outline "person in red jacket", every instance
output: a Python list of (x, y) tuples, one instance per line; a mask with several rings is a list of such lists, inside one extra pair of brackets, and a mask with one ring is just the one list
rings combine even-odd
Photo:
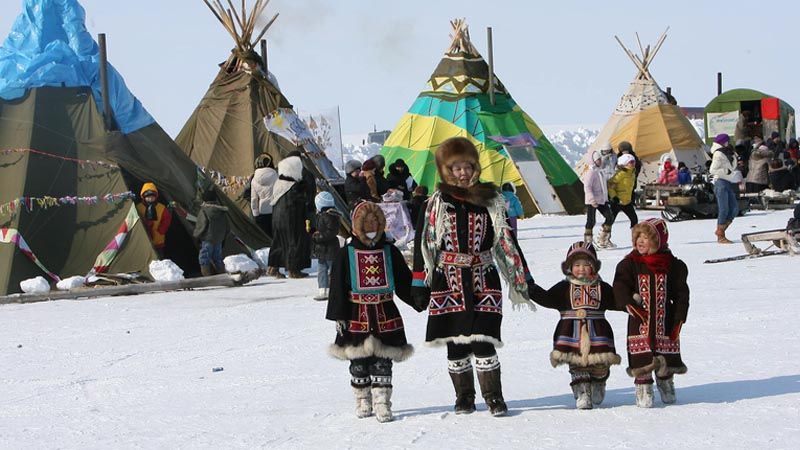
[(678, 172), (675, 167), (670, 160), (666, 160), (664, 163), (663, 169), (660, 174), (657, 182), (661, 184), (678, 185)]

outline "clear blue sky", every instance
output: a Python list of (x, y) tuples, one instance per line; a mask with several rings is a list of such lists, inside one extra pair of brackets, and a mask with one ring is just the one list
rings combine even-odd
[[(345, 134), (392, 128), (412, 103), (449, 44), (450, 18), (465, 17), (470, 25), (474, 45), (486, 56), (486, 26), (494, 27), (496, 73), (515, 99), (540, 124), (603, 124), (636, 71), (612, 37), (617, 33), (630, 48), (636, 48), (634, 32), (638, 31), (644, 43), (653, 43), (668, 25), (669, 37), (650, 69), (662, 88), (670, 86), (682, 106), (704, 106), (716, 93), (716, 71), (725, 73), (725, 89), (748, 86), (777, 96), (800, 108), (797, 78), (800, 71), (800, 2), (787, 0), (774, 2), (686, 0), (660, 1), (393, 0), (272, 0), (266, 11), (281, 14), (268, 36), (270, 43), (270, 66), (288, 99), (303, 111), (340, 105)], [(217, 72), (217, 63), (227, 58), (233, 42), (200, 0), (81, 0), (87, 12), (87, 25), (91, 33), (107, 32), (111, 61), (125, 77), (128, 86), (170, 134), (176, 135), (197, 104)], [(20, 10), (21, 0), (3, 0), (0, 31), (4, 39)]]

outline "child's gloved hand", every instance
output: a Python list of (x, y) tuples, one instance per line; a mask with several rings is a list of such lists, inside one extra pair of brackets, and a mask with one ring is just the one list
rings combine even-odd
[(421, 312), (425, 311), (429, 305), (430, 299), (430, 289), (416, 286), (412, 286), (411, 291), (412, 302), (414, 307), (416, 311)]
[(670, 338), (673, 342), (674, 341), (678, 340), (682, 326), (683, 322), (679, 321), (674, 327), (671, 333), (670, 334)]
[(336, 323), (336, 329), (337, 333), (339, 336), (343, 336), (345, 331), (347, 330), (347, 321), (343, 320), (337, 320)]
[(634, 293), (632, 297), (635, 304), (641, 306), (643, 303), (642, 297), (637, 293)]

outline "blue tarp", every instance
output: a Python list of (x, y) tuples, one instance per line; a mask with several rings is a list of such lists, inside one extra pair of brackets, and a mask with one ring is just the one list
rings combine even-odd
[[(48, 86), (55, 87), (91, 87), (99, 110), (103, 111), (99, 70), (99, 47), (85, 27), (85, 11), (77, 0), (23, 0), (23, 10), (15, 22), (9, 35), (0, 49), (0, 99), (13, 100), (23, 97), (29, 89)], [(156, 122), (128, 89), (121, 75), (109, 64), (108, 68), (110, 103), (117, 123), (123, 133), (130, 133)]]

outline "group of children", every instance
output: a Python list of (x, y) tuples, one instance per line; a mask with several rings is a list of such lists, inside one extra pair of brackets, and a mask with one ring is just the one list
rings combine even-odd
[[(496, 417), (507, 413), (500, 382), (500, 366), (494, 347), (499, 347), (502, 304), (499, 276), (507, 280), (509, 298), (516, 306), (532, 302), (560, 312), (550, 359), (552, 366), (568, 365), (572, 389), (578, 409), (590, 409), (603, 401), (611, 366), (622, 362), (615, 349), (613, 331), (604, 314), (608, 309), (627, 312), (628, 374), (635, 379), (637, 407), (653, 407), (654, 383), (658, 388), (663, 404), (676, 402), (673, 375), (687, 372), (680, 355), (680, 332), (687, 315), (689, 300), (686, 265), (670, 253), (667, 226), (662, 219), (650, 219), (632, 226), (632, 250), (617, 266), (612, 287), (599, 276), (600, 264), (591, 239), (571, 244), (561, 268), (566, 278), (547, 290), (535, 283), (507, 221), (503, 199), (488, 183), (480, 183), (477, 153), (468, 141), (444, 142), (438, 152), (453, 155), (448, 159), (442, 158), (440, 172), (443, 182), (425, 206), (419, 222), (413, 274), (395, 246), (383, 234), (385, 219), (380, 208), (369, 202), (361, 202), (352, 211), (353, 232), (351, 241), (337, 253), (333, 262), (326, 318), (336, 322), (337, 335), (328, 352), (335, 357), (350, 361), (351, 384), (356, 398), (356, 415), (360, 418), (375, 415), (379, 422), (391, 421), (392, 364), (407, 359), (414, 350), (405, 337), (403, 321), (393, 299), (395, 295), (417, 311), (429, 310), (426, 344), (448, 346), (448, 368), (456, 395), (455, 414), (467, 414), (476, 410), (472, 357), (473, 353), (480, 387), (490, 413)], [(467, 151), (449, 151), (455, 145), (465, 147)], [(625, 170), (633, 170), (623, 158)]]

